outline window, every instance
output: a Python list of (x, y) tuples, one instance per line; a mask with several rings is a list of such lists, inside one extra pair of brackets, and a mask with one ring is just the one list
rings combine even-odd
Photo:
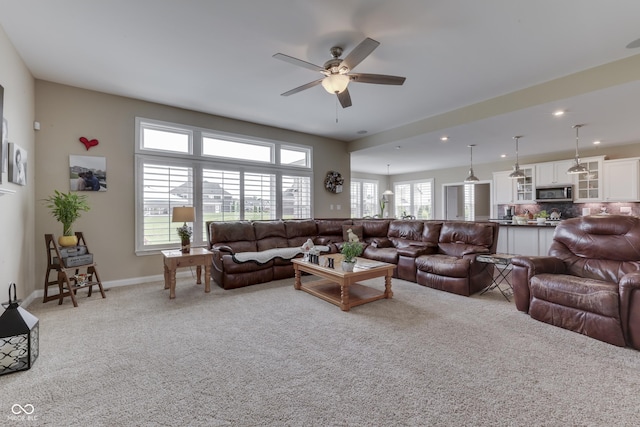
[(464, 184), (464, 220), (471, 221), (475, 220), (475, 184)]
[(175, 229), (183, 224), (171, 223), (172, 208), (179, 206), (195, 206), (196, 220), (192, 225), (194, 233), (192, 239), (195, 246), (205, 245), (206, 239), (205, 221), (262, 220), (281, 218), (310, 218), (312, 214), (312, 188), (311, 147), (283, 144), (277, 141), (252, 141), (246, 138), (216, 134), (212, 131), (136, 118), (138, 139), (136, 154), (136, 253), (176, 247), (180, 240)]
[(142, 123), (139, 130), (142, 134), (140, 139), (141, 143), (141, 149), (146, 150), (154, 150), (188, 154), (192, 152), (192, 132), (188, 130), (169, 127), (151, 123)]
[(412, 215), (419, 219), (433, 219), (433, 179), (423, 181), (416, 181), (394, 184), (394, 195), (395, 217), (400, 218), (407, 215)]
[(350, 187), (351, 195), (351, 218), (360, 218), (380, 214), (379, 200), (378, 195), (378, 181), (353, 179), (352, 178)]
[(202, 138), (202, 148), (204, 156), (209, 156), (248, 161), (271, 163), (273, 156), (273, 144), (262, 144), (221, 139), (205, 135)]

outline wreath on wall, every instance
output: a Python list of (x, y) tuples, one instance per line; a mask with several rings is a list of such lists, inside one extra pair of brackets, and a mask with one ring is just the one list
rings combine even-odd
[(344, 179), (339, 172), (333, 171), (329, 171), (324, 181), (326, 190), (330, 192), (337, 193), (341, 193), (344, 183)]

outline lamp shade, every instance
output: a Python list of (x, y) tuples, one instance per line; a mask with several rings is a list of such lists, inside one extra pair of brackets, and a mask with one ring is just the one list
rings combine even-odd
[[(6, 309), (0, 317), (0, 375), (30, 369), (38, 356), (39, 352), (39, 322), (37, 318), (18, 305), (20, 301), (16, 299), (16, 287), (14, 282), (9, 286), (9, 302), (3, 305)], [(13, 299), (10, 293), (13, 287)]]
[(326, 91), (332, 94), (342, 93), (346, 89), (348, 85), (350, 80), (348, 76), (344, 74), (332, 74), (322, 79), (322, 85)]
[(195, 212), (193, 207), (186, 207), (174, 207), (172, 213), (172, 222), (184, 222), (182, 223), (190, 222), (194, 222), (195, 218)]

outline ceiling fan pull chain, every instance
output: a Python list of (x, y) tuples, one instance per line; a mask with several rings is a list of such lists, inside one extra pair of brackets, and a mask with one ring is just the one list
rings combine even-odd
[(336, 125), (338, 122), (338, 99), (336, 95), (335, 102), (336, 118)]

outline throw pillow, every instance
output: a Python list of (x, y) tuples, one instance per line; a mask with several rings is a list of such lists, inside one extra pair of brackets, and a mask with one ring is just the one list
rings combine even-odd
[(349, 241), (348, 230), (350, 229), (358, 238), (361, 243), (363, 240), (363, 226), (361, 225), (343, 225), (342, 227), (343, 235), (343, 239), (344, 243)]

